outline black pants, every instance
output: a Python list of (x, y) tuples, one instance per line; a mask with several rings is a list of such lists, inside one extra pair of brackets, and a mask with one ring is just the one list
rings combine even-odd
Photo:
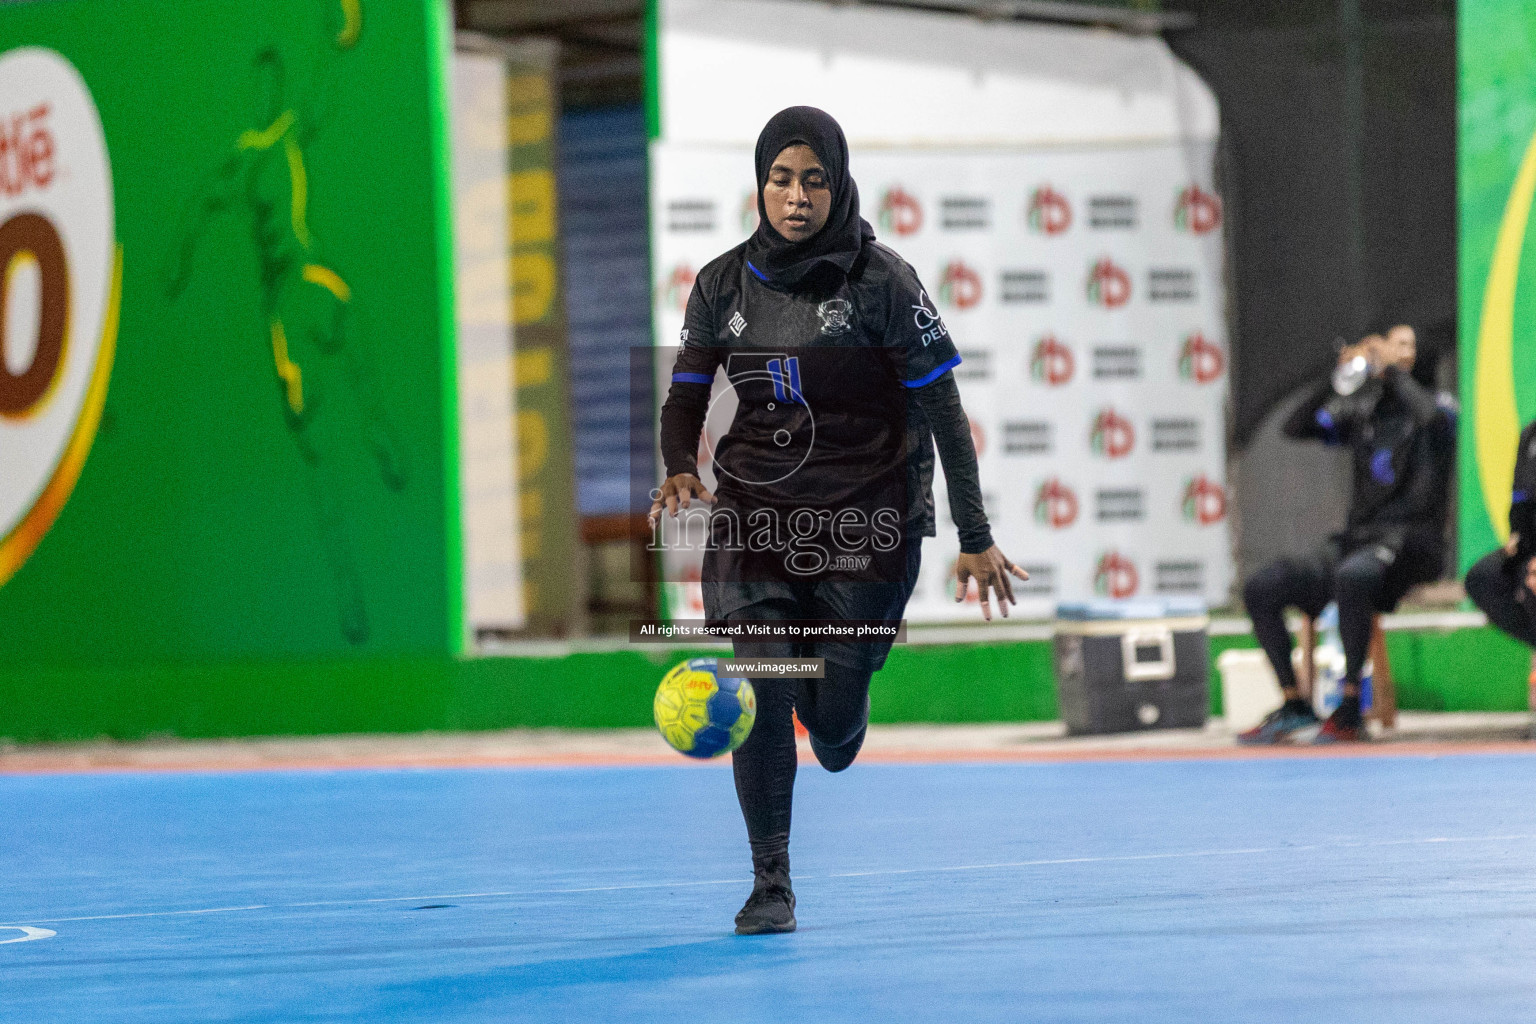
[[(758, 878), (787, 878), (793, 790), (799, 761), (792, 718), (796, 713), (810, 735), (812, 749), (822, 767), (837, 773), (852, 764), (862, 746), (868, 726), (870, 681), (874, 672), (883, 665), (890, 644), (737, 640), (732, 644), (737, 658), (823, 657), (826, 671), (823, 679), (752, 678), (758, 712), (749, 738), (733, 754), (734, 781)], [(920, 563), (920, 539), (913, 539), (908, 546), (906, 580), (885, 584), (797, 583), (780, 587), (714, 582), (706, 587), (706, 614), (732, 622), (807, 619), (901, 619), (916, 580)]]
[(1524, 564), (1508, 557), (1500, 550), (1486, 555), (1471, 567), (1465, 579), (1465, 588), (1468, 596), (1496, 627), (1526, 644), (1536, 648), (1536, 597), (1524, 586)]
[(1258, 641), (1267, 654), (1282, 686), (1290, 691), (1298, 686), (1291, 662), (1292, 640), (1282, 617), (1286, 607), (1296, 607), (1309, 617), (1317, 617), (1331, 600), (1338, 602), (1340, 635), (1346, 658), (1346, 682), (1358, 684), (1368, 652), (1374, 614), (1391, 610), (1407, 589), (1405, 580), (1417, 581), (1413, 566), (1405, 566), (1395, 552), (1369, 544), (1340, 557), (1332, 546), (1309, 556), (1280, 558), (1256, 572), (1244, 586), (1244, 598)]
[[(733, 754), (734, 782), (748, 834), (756, 876), (788, 875), (788, 850), (794, 785), (798, 760), (793, 718), (796, 712), (813, 739), (813, 750), (822, 766), (835, 773), (850, 766), (861, 748), (867, 730), (871, 671), (826, 660), (824, 680), (759, 678), (751, 680), (757, 697), (757, 718), (747, 740)], [(738, 641), (733, 645), (737, 658), (825, 657), (813, 644)], [(795, 606), (778, 601), (755, 605), (732, 617), (758, 620), (806, 618)]]

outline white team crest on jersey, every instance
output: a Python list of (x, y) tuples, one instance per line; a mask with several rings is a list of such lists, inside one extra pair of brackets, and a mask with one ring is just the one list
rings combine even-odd
[(732, 331), (733, 335), (739, 338), (747, 326), (747, 322), (739, 311), (734, 312), (728, 324), (728, 328)]
[(821, 321), (821, 334), (832, 336), (840, 335), (850, 331), (853, 312), (852, 302), (844, 299), (830, 299), (818, 304), (817, 313)]

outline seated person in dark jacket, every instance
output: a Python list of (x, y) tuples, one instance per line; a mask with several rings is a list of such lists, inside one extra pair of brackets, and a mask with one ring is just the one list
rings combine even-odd
[(1471, 567), (1465, 581), (1466, 593), (1495, 626), (1524, 643), (1536, 647), (1536, 421), (1532, 421), (1521, 434), (1517, 453), (1509, 518), (1510, 534), (1505, 546), (1488, 554)]
[(1360, 739), (1363, 731), (1358, 687), (1369, 647), (1374, 613), (1391, 610), (1412, 586), (1438, 578), (1445, 560), (1444, 528), (1455, 435), (1450, 417), (1409, 374), (1416, 358), (1416, 338), (1411, 327), (1399, 326), (1383, 337), (1375, 334), (1340, 352), (1340, 368), (1361, 356), (1370, 374), (1353, 388), (1343, 372), (1319, 382), (1283, 426), (1287, 436), (1350, 447), (1353, 461), (1353, 489), (1346, 527), (1318, 551), (1306, 556), (1282, 558), (1259, 570), (1247, 582), (1243, 594), (1258, 640), (1270, 659), (1284, 693), (1285, 703), (1255, 728), (1238, 737), (1242, 743), (1282, 743), (1319, 722), (1300, 692), (1292, 666), (1290, 637), (1282, 613), (1291, 606), (1315, 618), (1330, 601), (1337, 601), (1346, 668), (1341, 704), (1316, 735), (1316, 743)]

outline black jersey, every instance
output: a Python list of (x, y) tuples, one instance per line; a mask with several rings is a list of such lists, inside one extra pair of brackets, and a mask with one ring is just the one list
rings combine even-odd
[(1336, 396), (1329, 380), (1322, 381), (1290, 417), (1283, 430), (1290, 436), (1350, 447), (1353, 465), (1353, 487), (1346, 529), (1339, 537), (1348, 549), (1368, 542), (1399, 547), (1413, 534), (1426, 545), (1436, 544), (1443, 533), (1454, 454), (1454, 432), (1449, 413), (1438, 406), (1433, 397), (1400, 368), (1389, 367), (1382, 377), (1372, 380), (1353, 396)]
[[(961, 362), (948, 331), (913, 269), (891, 249), (869, 242), (847, 274), (825, 274), (822, 284), (787, 290), (773, 286), (748, 262), (745, 243), (712, 261), (699, 273), (689, 299), (673, 385), (711, 385), (722, 366), (739, 402), (733, 423), (714, 451), (718, 496), (726, 509), (860, 509), (866, 517), (878, 509), (895, 507), (908, 535), (933, 535), (933, 440), (914, 393)], [(668, 476), (694, 469), (669, 455)]]

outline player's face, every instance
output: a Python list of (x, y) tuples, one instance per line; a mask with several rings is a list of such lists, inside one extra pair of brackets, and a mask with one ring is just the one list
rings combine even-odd
[(1416, 335), (1412, 326), (1400, 325), (1388, 330), (1382, 347), (1384, 364), (1397, 366), (1405, 371), (1411, 371), (1416, 359)]
[(827, 173), (810, 147), (798, 144), (785, 148), (775, 157), (763, 189), (763, 201), (769, 223), (786, 241), (797, 242), (811, 238), (824, 226), (830, 213), (831, 193)]

